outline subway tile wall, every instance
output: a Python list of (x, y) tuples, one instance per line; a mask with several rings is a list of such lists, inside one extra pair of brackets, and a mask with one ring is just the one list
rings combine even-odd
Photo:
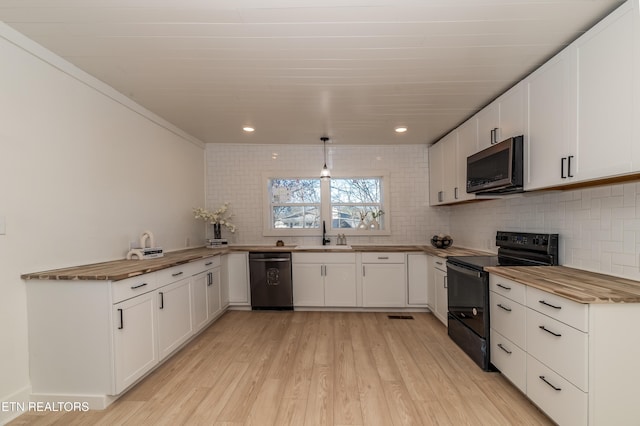
[[(274, 171), (287, 172), (312, 171), (314, 175), (319, 173), (324, 161), (322, 145), (268, 145), (208, 144), (206, 148), (207, 190), (207, 208), (216, 210), (224, 201), (230, 201), (233, 215), (233, 222), (239, 228), (234, 235), (223, 229), (223, 237), (237, 244), (274, 244), (277, 239), (282, 239), (288, 244), (320, 244), (320, 235), (316, 237), (266, 237), (262, 235), (263, 172)], [(432, 235), (440, 233), (449, 233), (449, 207), (429, 208), (428, 195), (428, 173), (427, 148), (423, 145), (371, 146), (355, 146), (327, 145), (328, 165), (333, 172), (350, 173), (373, 171), (389, 173), (389, 189), (391, 208), (391, 236), (348, 236), (349, 244), (371, 244), (375, 243), (398, 244), (415, 243), (426, 244)]]
[(456, 244), (481, 249), (495, 251), (494, 239), (496, 230), (560, 233), (560, 263), (567, 266), (640, 280), (639, 262), (640, 250), (640, 184), (636, 182), (566, 191), (524, 194), (518, 196), (451, 207), (450, 225), (452, 236)]

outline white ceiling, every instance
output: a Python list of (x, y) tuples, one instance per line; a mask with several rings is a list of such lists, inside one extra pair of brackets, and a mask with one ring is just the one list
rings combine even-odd
[[(321, 144), (319, 137), (326, 134), (340, 144), (431, 143), (481, 108), (599, 20), (623, 1), (613, 0), (0, 0), (0, 20), (71, 62), (202, 141), (210, 143), (280, 143)], [(400, 135), (392, 130), (399, 125), (406, 125), (410, 131)], [(243, 124), (257, 128), (252, 135), (241, 131)]]

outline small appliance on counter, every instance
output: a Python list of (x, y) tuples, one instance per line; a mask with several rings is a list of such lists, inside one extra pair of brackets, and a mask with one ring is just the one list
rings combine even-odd
[(150, 259), (162, 257), (164, 256), (163, 249), (159, 247), (155, 247), (155, 239), (151, 231), (144, 231), (140, 238), (140, 247), (136, 248), (132, 248), (127, 254), (125, 259), (129, 260), (135, 259), (139, 260)]

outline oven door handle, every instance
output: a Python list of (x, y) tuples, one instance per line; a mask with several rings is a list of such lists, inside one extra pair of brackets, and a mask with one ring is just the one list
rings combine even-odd
[(447, 268), (450, 268), (455, 271), (461, 273), (465, 275), (471, 276), (475, 278), (481, 278), (482, 276), (482, 272), (466, 268), (451, 264), (449, 261), (447, 264)]

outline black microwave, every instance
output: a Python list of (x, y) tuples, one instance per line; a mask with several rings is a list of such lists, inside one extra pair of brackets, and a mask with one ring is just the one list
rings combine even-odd
[(472, 155), (467, 158), (467, 182), (466, 189), (467, 193), (494, 195), (523, 192), (523, 136), (516, 136), (503, 141)]

